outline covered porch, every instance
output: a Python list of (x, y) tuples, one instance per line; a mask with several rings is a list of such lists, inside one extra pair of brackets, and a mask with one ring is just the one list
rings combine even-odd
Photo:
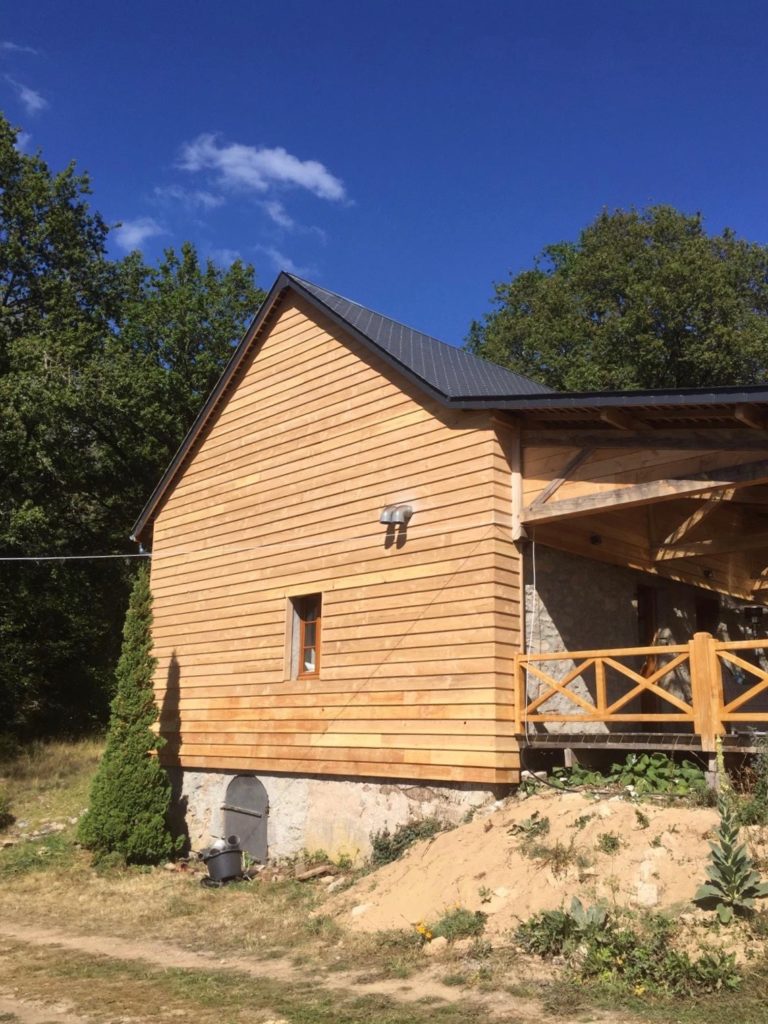
[(763, 389), (721, 389), (715, 392), (562, 396), (535, 400), (515, 418), (518, 449), (513, 530), (524, 556), (526, 603), (525, 641), (514, 665), (515, 730), (522, 747), (714, 750), (718, 736), (726, 749), (753, 750), (759, 734), (768, 731), (768, 409)]

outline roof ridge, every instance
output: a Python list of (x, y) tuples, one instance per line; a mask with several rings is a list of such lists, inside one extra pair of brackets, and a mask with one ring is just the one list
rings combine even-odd
[(326, 293), (330, 296), (356, 307), (365, 313), (371, 314), (389, 323), (421, 337), (433, 343), (439, 344), (453, 353), (459, 353), (476, 361), (481, 365), (501, 370), (531, 384), (545, 392), (557, 393), (555, 390), (523, 373), (482, 357), (462, 346), (454, 345), (365, 305), (357, 301), (332, 290), (291, 273), (284, 272), (286, 277), (303, 287)]

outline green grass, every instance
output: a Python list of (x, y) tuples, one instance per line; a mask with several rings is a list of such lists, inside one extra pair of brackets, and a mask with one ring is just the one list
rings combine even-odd
[(67, 835), (59, 833), (34, 841), (23, 841), (12, 847), (0, 851), (0, 880), (7, 881), (29, 873), (38, 871), (59, 870), (72, 867), (78, 857), (71, 833)]
[(549, 983), (541, 993), (546, 1007), (553, 1011), (558, 1004), (569, 1014), (576, 1012), (575, 999), (581, 1007), (588, 1006), (601, 1009), (625, 1012), (636, 1017), (645, 1024), (755, 1024), (768, 1024), (768, 1001), (765, 996), (768, 989), (768, 962), (747, 971), (740, 987), (735, 991), (726, 991), (693, 999), (655, 996), (644, 993), (635, 997), (600, 985), (587, 985), (575, 991), (574, 986), (563, 981)]

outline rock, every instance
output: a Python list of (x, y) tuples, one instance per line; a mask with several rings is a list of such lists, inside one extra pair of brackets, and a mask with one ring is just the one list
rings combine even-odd
[(175, 872), (179, 869), (177, 867), (173, 862), (168, 862), (163, 865), (165, 871)]
[(493, 828), (493, 824), (494, 823), (489, 820), (485, 822), (484, 827), (484, 832), (488, 832)]
[(334, 875), (338, 874), (338, 869), (334, 864), (327, 863), (299, 872), (294, 876), (297, 881), (306, 881), (322, 877), (328, 875)]
[(10, 848), (18, 843), (18, 839), (12, 838), (7, 838), (2, 841), (2, 848)]
[(453, 951), (459, 953), (467, 953), (473, 946), (476, 940), (473, 938), (465, 938), (454, 941), (453, 946)]
[(370, 908), (370, 904), (364, 904), (366, 903), (355, 906), (350, 912), (350, 916), (355, 917), (359, 917), (366, 913), (369, 908)]
[(443, 936), (439, 936), (424, 944), (423, 951), (426, 956), (438, 956), (445, 952), (448, 946), (448, 940)]
[(635, 897), (635, 901), (636, 905), (649, 908), (659, 905), (659, 890), (656, 884), (649, 882), (642, 882), (637, 885)]
[(609, 804), (602, 802), (598, 804), (596, 812), (598, 816), (605, 819), (612, 816), (613, 812), (612, 808), (607, 805)]
[(345, 885), (348, 881), (347, 877), (343, 876), (329, 879), (326, 891), (329, 893), (333, 893)]

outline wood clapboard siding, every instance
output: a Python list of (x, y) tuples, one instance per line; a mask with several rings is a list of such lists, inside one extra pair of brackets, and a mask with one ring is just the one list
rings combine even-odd
[[(513, 731), (512, 668), (520, 633), (520, 558), (509, 538), (509, 468), (499, 436), (487, 413), (448, 410), (430, 400), (299, 299), (288, 296), (167, 497), (154, 523), (152, 573), (155, 619), (156, 688), (166, 745), (163, 760), (189, 767), (495, 783), (517, 780), (520, 759)], [(323, 595), (321, 672), (318, 679), (291, 679), (288, 640), (290, 597), (319, 592)], [(384, 505), (408, 502), (415, 510), (403, 543), (385, 544), (386, 528), (377, 521)]]

